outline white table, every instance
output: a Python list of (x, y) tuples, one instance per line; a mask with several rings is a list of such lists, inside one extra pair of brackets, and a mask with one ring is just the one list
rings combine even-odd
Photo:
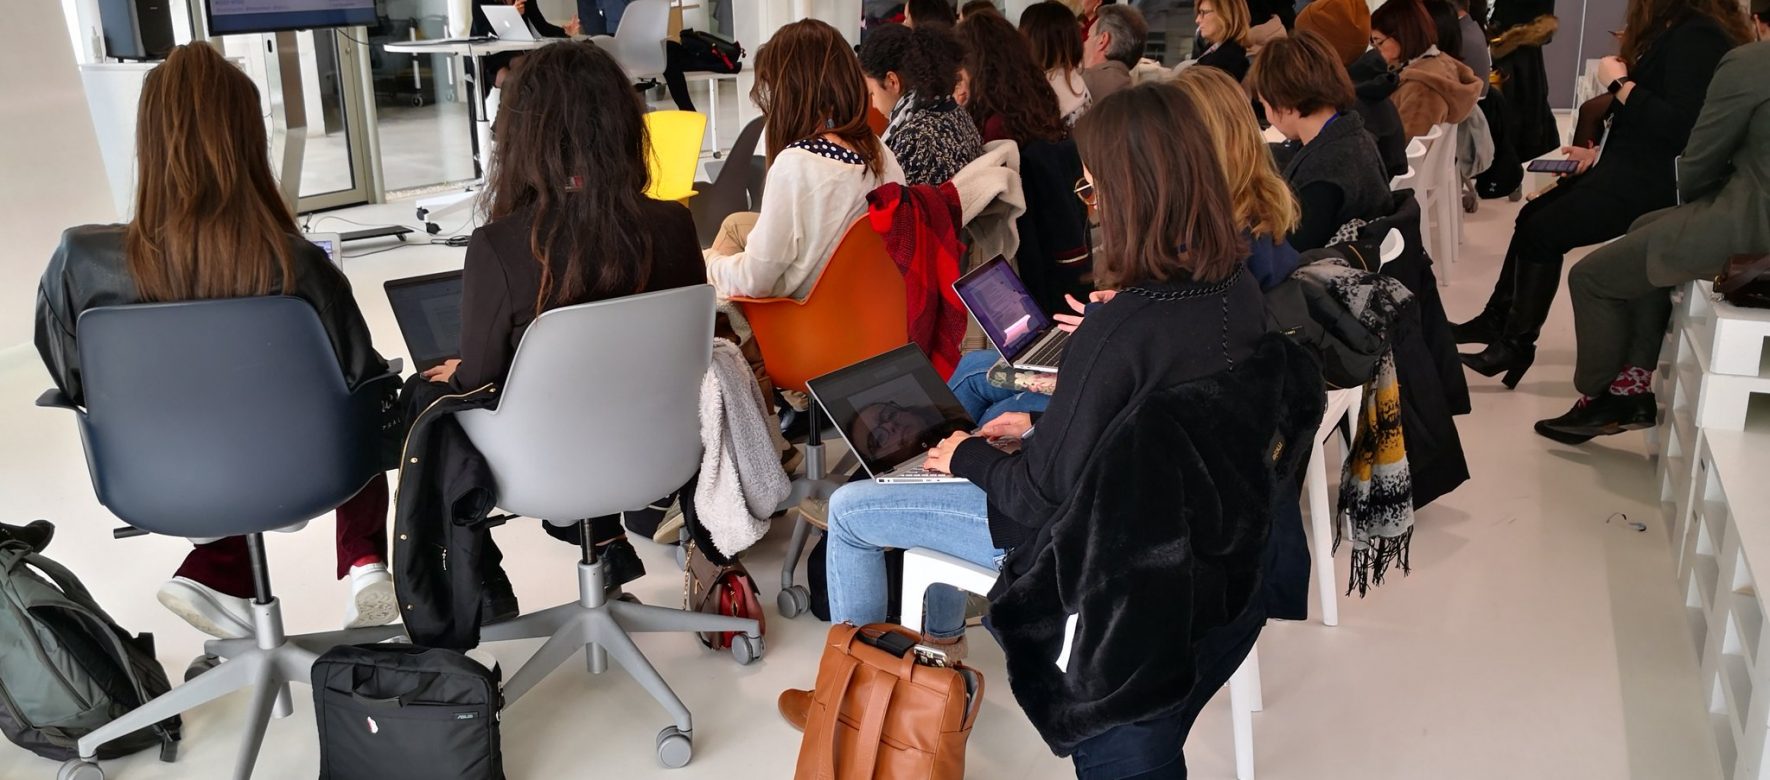
[(492, 143), (491, 126), (486, 108), (487, 87), (486, 82), (490, 75), (484, 73), (483, 58), (489, 55), (507, 52), (534, 50), (555, 41), (551, 38), (532, 41), (517, 41), (496, 39), (473, 41), (413, 41), (383, 44), (384, 50), (391, 53), (422, 55), (444, 54), (457, 57), (472, 58), (474, 65), (474, 150), (477, 176), (483, 176), (485, 163)]

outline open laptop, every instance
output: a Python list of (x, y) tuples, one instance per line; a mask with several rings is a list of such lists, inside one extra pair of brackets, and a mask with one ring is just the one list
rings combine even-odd
[(384, 286), (399, 328), (406, 343), (412, 363), (420, 373), (459, 356), (463, 271), (455, 270), (435, 274), (388, 281)]
[(987, 338), (1008, 363), (1017, 369), (1039, 372), (1055, 372), (1070, 333), (1059, 329), (1037, 304), (1013, 269), (1004, 258), (999, 256), (982, 264), (956, 281), (953, 286), (964, 305), (979, 324)]
[(536, 41), (540, 40), (519, 11), (511, 5), (488, 4), (481, 6), (496, 38), (508, 41)]
[(910, 344), (811, 380), (807, 384), (814, 402), (819, 403), (869, 475), (879, 483), (946, 483), (966, 481), (954, 476), (926, 470), (922, 466), (927, 450), (954, 432), (972, 431), (976, 426), (918, 346)]

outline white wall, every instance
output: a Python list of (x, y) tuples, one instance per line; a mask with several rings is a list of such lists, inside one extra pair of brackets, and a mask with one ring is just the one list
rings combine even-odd
[(5, 237), (5, 251), (0, 253), (0, 349), (30, 341), (38, 279), (65, 226), (117, 220), (61, 6), (53, 2), (7, 3), (8, 29), (30, 32), (11, 36), (0, 50), (0, 196), (0, 235)]

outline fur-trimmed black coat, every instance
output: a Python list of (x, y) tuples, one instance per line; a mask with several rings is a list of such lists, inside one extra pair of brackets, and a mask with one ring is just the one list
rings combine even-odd
[[(1251, 357), (1224, 371), (1146, 394), (1111, 423), (1092, 450), (1080, 481), (1050, 522), (1009, 554), (991, 598), (989, 626), (1004, 649), (1011, 688), (1024, 711), (1056, 754), (1067, 755), (1082, 741), (1115, 727), (1156, 717), (1216, 691), (1222, 679), (1202, 679), (1209, 670), (1234, 665), (1221, 648), (1250, 646), (1225, 635), (1258, 632), (1263, 553), (1272, 524), (1276, 488), (1295, 474), (1321, 418), (1325, 401), (1320, 371), (1310, 354), (1280, 334), (1267, 334)], [(1071, 615), (1077, 620), (1066, 668), (1057, 666)]]

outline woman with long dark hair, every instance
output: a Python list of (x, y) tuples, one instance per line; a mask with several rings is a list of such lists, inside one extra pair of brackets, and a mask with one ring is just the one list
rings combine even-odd
[(1083, 38), (1074, 12), (1058, 0), (1045, 0), (1029, 7), (1021, 14), (1018, 31), (1027, 39), (1034, 62), (1043, 69), (1057, 99), (1060, 113), (1066, 126), (1072, 127), (1092, 101), (1082, 74)]
[(1614, 97), (1610, 126), (1601, 159), (1596, 148), (1566, 147), (1563, 152), (1580, 166), (1551, 191), (1523, 207), (1491, 298), (1477, 317), (1456, 327), (1458, 343), (1487, 343), (1483, 352), (1463, 355), (1465, 365), (1485, 376), (1502, 375), (1507, 388), (1515, 387), (1535, 360), (1535, 344), (1559, 288), (1563, 256), (1572, 249), (1604, 242), (1622, 235), (1634, 220), (1651, 211), (1676, 205), (1676, 158), (1684, 149), (1719, 61), (1729, 50), (1752, 39), (1744, 13), (1735, 0), (1631, 0), (1619, 55), (1602, 59), (1597, 73)]
[(756, 53), (753, 98), (765, 119), (765, 147), (769, 167), (765, 181), (767, 195), (760, 212), (735, 214), (725, 222), (706, 259), (707, 277), (722, 296), (806, 298), (841, 239), (866, 210), (866, 195), (884, 183), (904, 183), (905, 177), (893, 154), (866, 125), (870, 101), (865, 79), (853, 49), (834, 28), (813, 18), (784, 26)]
[(947, 26), (928, 24), (912, 28), (894, 25), (874, 31), (860, 47), (858, 55), (873, 107), (888, 119), (882, 139), (899, 162), (908, 184), (938, 184), (950, 181), (958, 171), (981, 155), (984, 147), (977, 126), (953, 97), (957, 71), (964, 52)]
[[(704, 283), (705, 276), (690, 212), (680, 204), (646, 198), (648, 138), (640, 101), (619, 64), (590, 43), (562, 42), (530, 52), (504, 87), (497, 124), (498, 137), (480, 204), (488, 222), (473, 232), (464, 267), (460, 357), (426, 373), (430, 380), (468, 390), (503, 380), (527, 328), (541, 313), (564, 306)], [(645, 569), (622, 531), (618, 516), (594, 519), (591, 539), (607, 563), (610, 588), (643, 576)], [(487, 588), (502, 617), (514, 611), (514, 597), (497, 564), (501, 557), (487, 541)], [(544, 526), (552, 534), (576, 544), (580, 526)]]
[[(207, 44), (177, 46), (143, 83), (136, 132), (137, 180), (133, 219), (125, 225), (90, 225), (68, 229), (42, 278), (37, 309), (36, 347), (59, 388), (77, 404), (84, 403), (76, 323), (81, 312), (99, 306), (275, 295), (292, 295), (313, 304), (333, 345), (349, 388), (387, 372), (387, 364), (376, 352), (347, 280), (319, 247), (303, 240), (272, 174), (257, 88), (243, 72)], [(248, 599), (255, 593), (245, 538), (230, 537), (197, 545), (157, 595), (159, 602), (202, 632), (225, 639), (251, 636), (254, 624)], [(383, 473), (337, 510), (337, 576), (352, 579), (345, 619), (347, 628), (384, 624), (398, 617), (387, 562), (388, 483)]]
[(1056, 141), (1068, 136), (1057, 100), (1043, 68), (1034, 62), (1027, 42), (1007, 20), (997, 15), (984, 14), (968, 18), (957, 27), (957, 34), (967, 53), (964, 63), (969, 94), (965, 106), (981, 131), (985, 142), (1007, 139), (1023, 144), (1038, 141)]
[[(1022, 642), (1025, 620), (1073, 628), (1079, 654), (1067, 683), (1108, 692), (1135, 677), (1136, 697), (1103, 696), (1090, 703), (1086, 725), (1056, 724), (1049, 715), (1068, 692), (1044, 687), (1037, 694), (1016, 684), (1016, 696), (1052, 747), (1073, 755), (1081, 779), (1185, 777), (1181, 745), (1198, 710), (1246, 654), (1263, 613), (1239, 562), (1258, 560), (1270, 522), (1270, 477), (1251, 479), (1261, 496), (1225, 498), (1202, 488), (1188, 499), (1203, 508), (1223, 500), (1248, 510), (1179, 540), (1188, 510), (1176, 504), (1147, 536), (1130, 516), (1085, 516), (1091, 500), (1070, 501), (1078, 491), (1095, 496), (1102, 468), (1124, 476), (1116, 496), (1159, 488), (1174, 480), (1124, 474), (1094, 455), (1117, 449), (1125, 432), (1142, 430), (1156, 409), (1262, 421), (1260, 434), (1214, 430), (1200, 450), (1228, 449), (1217, 465), (1267, 475), (1274, 442), (1288, 438), (1279, 414), (1236, 415), (1223, 407), (1232, 391), (1195, 405), (1187, 389), (1240, 380), (1266, 383), (1274, 400), (1288, 391), (1320, 396), (1319, 373), (1293, 387), (1269, 359), (1288, 347), (1264, 337), (1264, 305), (1257, 283), (1243, 268), (1247, 248), (1205, 126), (1191, 100), (1171, 85), (1147, 84), (1120, 91), (1092, 107), (1076, 126), (1076, 138), (1087, 172), (1085, 195), (1099, 205), (1101, 243), (1092, 268), (1100, 286), (1117, 292), (1080, 322), (1062, 360), (1061, 379), (1035, 434), (1010, 454), (988, 440), (1027, 434), (1025, 420), (997, 419), (975, 436), (957, 432), (929, 451), (926, 467), (964, 477), (968, 482), (926, 485), (852, 483), (835, 492), (830, 505), (828, 576), (832, 620), (865, 624), (883, 621), (887, 609), (884, 549), (930, 548), (1001, 570), (1010, 600), (1070, 585), (1065, 603), (1021, 604), (1015, 614), (991, 612), (1016, 675), (1057, 659), (1057, 643), (1041, 649)], [(942, 585), (927, 592), (923, 642), (944, 649), (949, 660), (964, 655), (964, 597)], [(1207, 571), (1196, 594), (1129, 592), (1143, 577)], [(1175, 642), (1163, 641), (1157, 628), (1142, 641), (1108, 627), (1128, 613), (1152, 626), (1181, 627)], [(802, 724), (812, 692), (789, 690), (779, 700), (788, 723)], [(1091, 535), (1087, 549), (1055, 548), (1077, 532)], [(1116, 577), (1104, 577), (1094, 566), (1106, 558), (1121, 566)], [(1167, 600), (1146, 614), (1136, 602), (1145, 597)], [(1189, 551), (1210, 547), (1208, 564)], [(1046, 577), (1081, 577), (1058, 585)], [(1238, 570), (1227, 581), (1220, 566)]]

